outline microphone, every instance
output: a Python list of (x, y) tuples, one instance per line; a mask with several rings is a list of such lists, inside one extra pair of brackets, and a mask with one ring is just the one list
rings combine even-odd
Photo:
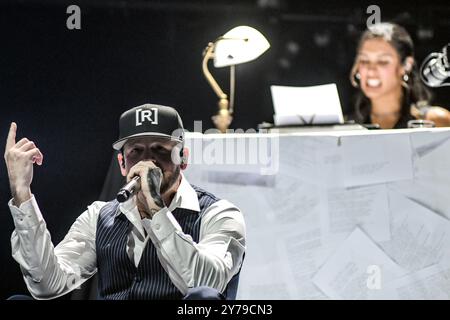
[(121, 188), (117, 194), (116, 198), (118, 202), (124, 202), (128, 200), (135, 192), (136, 188), (139, 184), (140, 178), (140, 176), (135, 176), (126, 184)]
[(450, 85), (450, 83), (445, 83), (446, 79), (450, 77), (450, 43), (444, 47), (440, 53), (432, 53), (427, 56), (421, 66), (420, 71), (420, 75), (421, 79), (427, 86), (432, 87), (439, 87), (446, 86)]

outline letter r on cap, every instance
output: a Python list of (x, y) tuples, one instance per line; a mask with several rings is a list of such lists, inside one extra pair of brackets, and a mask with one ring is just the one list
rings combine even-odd
[(144, 121), (148, 121), (152, 124), (158, 124), (158, 112), (157, 108), (151, 108), (151, 110), (147, 110), (139, 109), (136, 110), (136, 126), (141, 126)]

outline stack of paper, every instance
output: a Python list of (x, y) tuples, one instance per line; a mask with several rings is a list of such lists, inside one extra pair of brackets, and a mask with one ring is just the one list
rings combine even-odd
[[(220, 135), (214, 140), (203, 137), (204, 154), (202, 158), (210, 159), (211, 154), (228, 155), (261, 155), (260, 164), (243, 167), (242, 162), (214, 161), (191, 165), (185, 174), (189, 181), (237, 205), (245, 216), (247, 231), (246, 256), (240, 276), (238, 299), (450, 299), (450, 129), (433, 129), (429, 131), (411, 130), (301, 134), (279, 135), (267, 135), (266, 140), (250, 135)], [(236, 153), (219, 152), (229, 144), (236, 145)], [(220, 142), (214, 154), (209, 146), (213, 142)], [(271, 175), (260, 168), (265, 166), (272, 168)], [(245, 142), (246, 149), (237, 147)], [(251, 146), (259, 146), (254, 152)]]
[(317, 86), (303, 87), (271, 86), (272, 98), (275, 112), (274, 117), (274, 121), (276, 126), (295, 125), (330, 124), (340, 124), (344, 123), (342, 111), (336, 84), (326, 84)]

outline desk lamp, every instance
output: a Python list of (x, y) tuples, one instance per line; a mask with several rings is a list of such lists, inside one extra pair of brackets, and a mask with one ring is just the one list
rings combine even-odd
[[(219, 99), (218, 105), (219, 109), (217, 115), (213, 116), (212, 120), (216, 127), (224, 134), (231, 123), (234, 109), (235, 68), (235, 65), (245, 63), (254, 60), (264, 53), (270, 46), (269, 42), (260, 32), (253, 28), (246, 26), (239, 26), (232, 29), (213, 42), (210, 42), (204, 51), (203, 56), (202, 68), (204, 75)], [(211, 58), (214, 62), (214, 67), (218, 68), (230, 66), (230, 101), (208, 69), (208, 62)]]

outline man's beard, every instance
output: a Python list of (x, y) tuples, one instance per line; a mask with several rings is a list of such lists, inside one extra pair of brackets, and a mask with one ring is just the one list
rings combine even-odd
[(177, 181), (180, 175), (180, 166), (177, 166), (174, 172), (171, 176), (169, 176), (167, 180), (165, 178), (163, 174), (163, 181), (161, 185), (160, 192), (161, 196), (162, 195), (168, 191)]

